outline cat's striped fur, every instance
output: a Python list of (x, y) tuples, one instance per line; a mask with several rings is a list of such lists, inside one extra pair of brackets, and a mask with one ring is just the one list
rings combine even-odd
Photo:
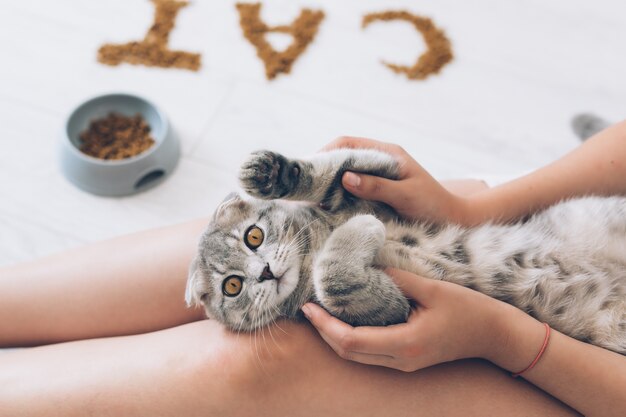
[[(394, 266), (429, 278), (450, 281), (476, 290), (514, 305), (565, 334), (621, 353), (626, 354), (626, 197), (590, 197), (566, 201), (514, 224), (488, 224), (469, 229), (453, 225), (440, 226), (402, 221), (388, 206), (358, 199), (341, 188), (341, 177), (347, 169), (396, 179), (398, 170), (396, 161), (389, 155), (371, 150), (344, 150), (319, 153), (308, 160), (290, 160), (281, 155), (265, 151), (254, 153), (242, 166), (240, 178), (243, 187), (254, 199), (244, 200), (236, 195), (230, 197), (219, 207), (201, 240), (198, 254), (191, 267), (187, 291), (187, 302), (203, 303), (208, 314), (234, 329), (252, 330), (281, 317), (297, 317), (301, 306), (310, 299), (318, 302), (334, 315), (354, 325), (385, 325), (405, 321), (410, 305), (383, 270), (382, 266)], [(264, 230), (265, 241), (254, 251), (243, 244), (243, 234), (253, 224)], [(237, 297), (228, 297), (221, 291), (223, 279), (233, 275), (243, 278), (243, 288)], [(275, 279), (258, 279), (270, 269)], [(284, 200), (308, 201), (296, 203)]]

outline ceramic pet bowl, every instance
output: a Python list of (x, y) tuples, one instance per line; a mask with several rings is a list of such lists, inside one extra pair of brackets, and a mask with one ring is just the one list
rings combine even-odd
[[(109, 94), (90, 99), (77, 107), (67, 118), (62, 132), (61, 161), (62, 171), (69, 181), (85, 191), (102, 196), (122, 196), (134, 194), (155, 186), (167, 177), (174, 169), (177, 164), (180, 152), (178, 142), (170, 128), (166, 116), (154, 105), (142, 98), (128, 94)], [(131, 117), (140, 114), (151, 128), (150, 133), (155, 142), (149, 149), (133, 157), (117, 160), (106, 160), (90, 156), (80, 151), (80, 134), (87, 129), (93, 120), (106, 117), (112, 112)]]

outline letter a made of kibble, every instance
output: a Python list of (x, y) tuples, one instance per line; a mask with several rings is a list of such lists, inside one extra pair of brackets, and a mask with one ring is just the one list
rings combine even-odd
[[(240, 16), (240, 23), (244, 35), (257, 50), (257, 54), (264, 64), (267, 78), (272, 79), (281, 73), (289, 73), (293, 64), (315, 37), (319, 26), (325, 15), (322, 11), (315, 11), (308, 9), (303, 9), (300, 14), (291, 25), (269, 26), (264, 23), (260, 17), (261, 3), (240, 3), (236, 5)], [(290, 34), (293, 38), (293, 42), (283, 52), (277, 52), (264, 37), (269, 32)]]
[(176, 17), (180, 9), (188, 5), (188, 1), (164, 0), (151, 0), (155, 7), (155, 14), (153, 23), (142, 41), (135, 41), (122, 44), (105, 44), (98, 50), (98, 59), (101, 63), (114, 66), (124, 63), (139, 65), (186, 69), (196, 71), (200, 68), (201, 62), (200, 54), (183, 51), (176, 51), (168, 49), (169, 34), (174, 27)]
[(379, 21), (403, 20), (412, 24), (423, 36), (427, 49), (417, 60), (413, 66), (403, 66), (383, 61), (383, 64), (395, 72), (404, 74), (410, 79), (417, 80), (426, 79), (429, 75), (438, 73), (441, 69), (453, 59), (451, 44), (443, 31), (435, 26), (431, 19), (415, 15), (405, 11), (386, 11), (378, 13), (373, 13), (363, 16), (362, 27), (365, 28), (373, 22)]

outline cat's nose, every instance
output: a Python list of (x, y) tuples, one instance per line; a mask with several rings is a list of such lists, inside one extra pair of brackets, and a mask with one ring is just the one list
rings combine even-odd
[(266, 265), (258, 279), (260, 283), (261, 281), (267, 280), (276, 279), (271, 270), (269, 267), (269, 263), (268, 265)]

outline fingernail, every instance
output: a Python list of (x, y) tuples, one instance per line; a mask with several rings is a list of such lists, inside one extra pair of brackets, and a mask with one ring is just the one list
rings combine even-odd
[(351, 172), (346, 172), (343, 177), (344, 181), (347, 185), (355, 188), (359, 186), (361, 181), (361, 178), (357, 175)]
[(309, 307), (305, 305), (300, 309), (302, 310), (304, 314), (307, 319), (310, 319), (310, 315), (311, 311)]

